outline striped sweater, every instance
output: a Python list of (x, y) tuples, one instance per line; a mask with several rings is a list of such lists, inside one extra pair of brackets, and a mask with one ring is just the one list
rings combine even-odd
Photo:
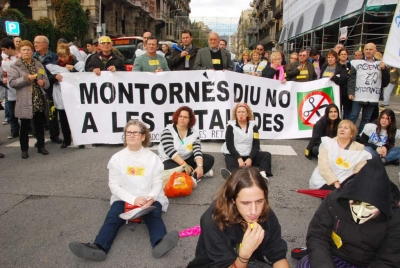
[(160, 158), (163, 162), (169, 159), (172, 159), (178, 154), (185, 160), (194, 155), (195, 159), (203, 156), (200, 143), (199, 134), (197, 130), (189, 128), (186, 136), (182, 140), (179, 136), (178, 131), (175, 124), (167, 125), (161, 135), (161, 142), (158, 148)]

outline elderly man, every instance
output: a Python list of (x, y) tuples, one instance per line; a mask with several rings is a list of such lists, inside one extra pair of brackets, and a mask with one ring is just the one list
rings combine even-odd
[(390, 75), (388, 70), (383, 62), (374, 61), (374, 53), (377, 52), (375, 43), (369, 43), (365, 45), (364, 50), (365, 60), (351, 60), (351, 68), (348, 79), (347, 90), (350, 100), (353, 100), (352, 111), (351, 110), (350, 120), (355, 124), (362, 108), (362, 118), (359, 127), (358, 126), (359, 134), (363, 129), (365, 124), (369, 122), (372, 114), (379, 101), (381, 88), (387, 87), (390, 79)]
[[(52, 92), (53, 94), (53, 84), (57, 82), (54, 75), (53, 75), (47, 70), (46, 65), (51, 64), (58, 60), (58, 55), (49, 49), (49, 42), (48, 37), (41, 35), (35, 37), (34, 42), (35, 53), (33, 55), (34, 58), (40, 62), (41, 62), (44, 67), (49, 80), (50, 84), (49, 88), (47, 89), (49, 102), (52, 103), (53, 101)], [(60, 144), (63, 142), (59, 137), (60, 132), (59, 128), (58, 117), (58, 110), (53, 107), (52, 114), (49, 114), (49, 127), (50, 137), (51, 141)], [(48, 106), (53, 106), (52, 104)]]
[(337, 52), (338, 55), (339, 53), (339, 51), (344, 48), (343, 44), (340, 43), (336, 44), (334, 48), (332, 49)]
[(293, 81), (302, 82), (312, 81), (317, 79), (317, 75), (314, 68), (313, 64), (308, 61), (308, 56), (306, 48), (299, 51), (299, 62), (294, 62), (288, 65), (286, 73), (288, 82), (289, 81)]
[(194, 66), (194, 70), (205, 70), (209, 69), (214, 70), (228, 70), (233, 71), (233, 68), (231, 64), (231, 58), (229, 52), (225, 50), (219, 48), (220, 39), (219, 35), (215, 32), (211, 32), (208, 37), (208, 41), (209, 47), (203, 48), (199, 50), (196, 58)]
[(87, 64), (85, 71), (88, 72), (94, 72), (97, 76), (101, 76), (101, 71), (109, 71), (113, 72), (118, 71), (126, 71), (126, 69), (121, 58), (116, 55), (112, 50), (112, 45), (110, 37), (106, 36), (101, 36), (98, 40), (101, 51), (96, 53), (92, 56), (91, 56), (90, 60)]
[(181, 40), (184, 46), (180, 46), (181, 51), (173, 49), (171, 56), (169, 60), (170, 67), (173, 71), (178, 70), (193, 70), (194, 63), (199, 49), (196, 45), (192, 43), (193, 38), (192, 33), (188, 30), (183, 30), (181, 33)]
[(147, 40), (146, 49), (146, 53), (136, 58), (132, 71), (149, 72), (154, 72), (169, 71), (168, 64), (164, 56), (162, 56), (156, 53), (158, 45), (157, 40), (154, 36), (150, 36)]

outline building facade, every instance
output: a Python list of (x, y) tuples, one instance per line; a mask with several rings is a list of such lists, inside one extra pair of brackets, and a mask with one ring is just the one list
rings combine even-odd
[[(191, 11), (190, 6), (190, 0), (80, 0), (83, 9), (86, 13), (89, 19), (89, 30), (88, 37), (92, 38), (98, 35), (98, 30), (102, 30), (102, 33), (112, 37), (129, 36), (141, 36), (144, 30), (149, 30), (160, 40), (166, 40), (175, 41), (179, 40), (181, 30), (188, 28), (190, 25), (189, 15)], [(6, 2), (10, 2), (10, 8), (17, 8), (24, 14), (26, 18), (37, 20), (41, 17), (49, 17), (56, 25), (57, 21), (52, 6), (51, 0), (0, 0), (0, 5), (4, 6)]]

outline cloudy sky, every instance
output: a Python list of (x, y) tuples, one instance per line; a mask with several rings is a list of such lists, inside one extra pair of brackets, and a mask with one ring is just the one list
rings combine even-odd
[(190, 17), (234, 17), (239, 18), (242, 10), (250, 8), (249, 4), (251, 0), (191, 0), (190, 4), (191, 10)]

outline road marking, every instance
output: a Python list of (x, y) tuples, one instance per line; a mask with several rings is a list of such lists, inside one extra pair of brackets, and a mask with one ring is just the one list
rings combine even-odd
[[(297, 155), (297, 154), (291, 146), (279, 145), (260, 145), (262, 151), (267, 151), (271, 153), (273, 155)], [(203, 142), (202, 145), (202, 151), (206, 153), (222, 153), (221, 148), (223, 143), (219, 142)], [(20, 143), (19, 141), (15, 141), (15, 142), (9, 144), (4, 147), (20, 147)], [(29, 141), (30, 146), (33, 147), (36, 142), (36, 138), (30, 138)], [(154, 146), (149, 148), (153, 151), (158, 151), (158, 144), (154, 144)], [(67, 148), (77, 148), (79, 147), (72, 144)], [(50, 139), (45, 139), (45, 143), (51, 143)], [(90, 145), (86, 145), (85, 149), (86, 148), (95, 148)]]

